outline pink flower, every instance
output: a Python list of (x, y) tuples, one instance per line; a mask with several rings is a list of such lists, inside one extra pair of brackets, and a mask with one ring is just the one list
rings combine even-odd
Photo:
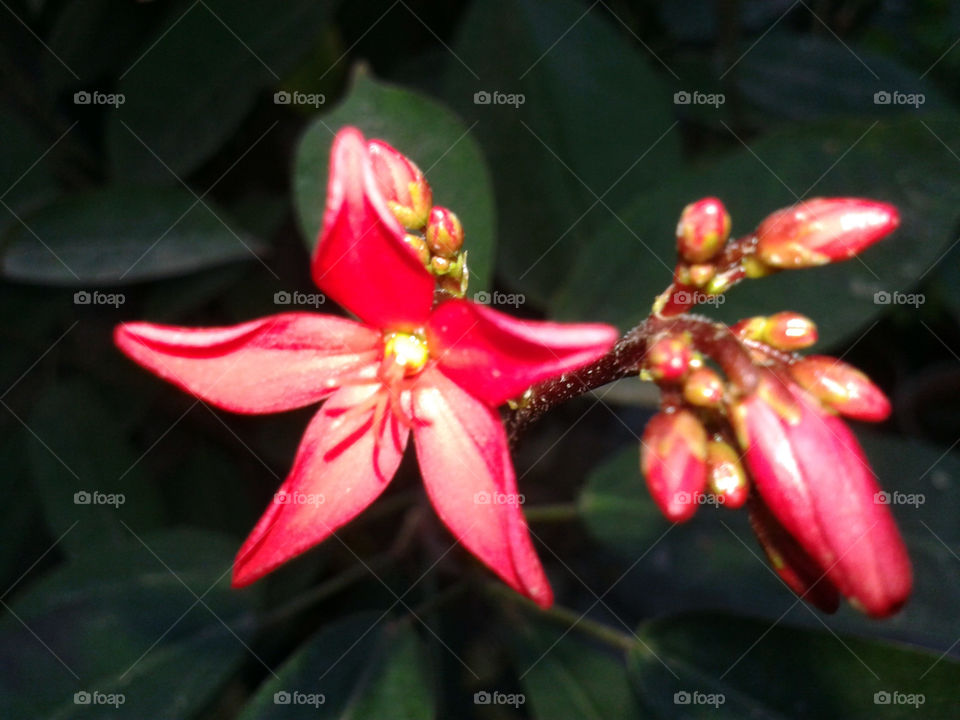
[(434, 305), (435, 280), (411, 245), (404, 242), (405, 223), (425, 223), (429, 212), (429, 186), (412, 163), (383, 142), (366, 142), (358, 130), (346, 127), (334, 140), (324, 224), (311, 269), (318, 286), (362, 321), (305, 313), (284, 313), (226, 328), (183, 328), (130, 322), (115, 329), (116, 344), (135, 361), (207, 402), (238, 413), (264, 413), (288, 410), (326, 400), (304, 433), (290, 475), (238, 553), (232, 578), (235, 587), (248, 585), (329, 536), (376, 500), (393, 477), (412, 433), (425, 487), (436, 511), (461, 544), (518, 591), (547, 607), (553, 597), (517, 502), (496, 502), (518, 495), (506, 435), (495, 408), (540, 380), (583, 366), (610, 350), (617, 332), (606, 325), (566, 325), (518, 320), (466, 300), (450, 299)]
[[(857, 441), (846, 424), (793, 382), (765, 373), (755, 391), (731, 407), (731, 421), (736, 429), (753, 483), (774, 522), (768, 521), (761, 507), (758, 533), (769, 554), (771, 545), (781, 546), (779, 553), (785, 564), (809, 559), (819, 575), (809, 567), (792, 567), (793, 579), (788, 581), (796, 592), (804, 592), (821, 577), (828, 580), (813, 597), (831, 597), (828, 589), (831, 584), (857, 607), (873, 617), (884, 617), (898, 611), (910, 594), (912, 582), (910, 562), (888, 506), (883, 501), (869, 465)], [(779, 526), (798, 544), (784, 550)]]

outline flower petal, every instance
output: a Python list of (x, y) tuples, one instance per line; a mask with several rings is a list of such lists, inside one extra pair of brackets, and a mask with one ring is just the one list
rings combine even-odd
[(116, 345), (133, 360), (203, 400), (228, 410), (241, 413), (266, 413), (292, 409), (315, 403), (334, 391), (343, 377), (368, 368), (374, 373), (381, 334), (344, 318), (303, 313), (285, 313), (229, 327), (189, 328), (141, 323), (122, 324), (115, 329), (114, 338)]
[(310, 423), (298, 449), (293, 468), (269, 507), (240, 549), (233, 569), (233, 587), (243, 587), (255, 581), (290, 559), (322, 541), (361, 512), (381, 494), (392, 478), (401, 460), (409, 432), (387, 405), (389, 399), (381, 385), (377, 383), (339, 389), (325, 404)]
[(427, 492), (440, 518), (467, 549), (492, 569), (512, 587), (544, 607), (552, 604), (552, 592), (531, 541), (520, 507), (523, 498), (517, 495), (514, 473), (502, 424), (495, 412), (459, 387), (436, 369), (427, 369), (414, 391), (414, 436), (417, 455)]
[(444, 374), (490, 406), (497, 406), (509, 399), (517, 397), (536, 382), (583, 366), (602, 356), (612, 347), (617, 338), (616, 328), (600, 324), (565, 324), (519, 320), (479, 304), (463, 300), (451, 300), (439, 306), (432, 315), (427, 328), (428, 340), (432, 352)]
[(323, 226), (312, 262), (312, 277), (320, 288), (338, 303), (372, 325), (393, 330), (411, 329), (425, 321), (432, 303), (435, 281), (413, 249), (402, 241), (406, 231), (390, 212), (376, 183), (364, 138), (357, 129), (348, 127), (337, 133), (331, 153), (329, 183)]

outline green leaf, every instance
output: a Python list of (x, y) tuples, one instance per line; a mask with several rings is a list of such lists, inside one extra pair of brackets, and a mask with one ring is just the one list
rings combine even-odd
[(160, 509), (159, 491), (140, 473), (139, 454), (134, 449), (115, 409), (107, 406), (92, 386), (75, 381), (48, 386), (38, 398), (26, 421), (30, 431), (24, 431), (32, 475), (50, 534), (54, 539), (63, 535), (60, 548), (74, 555), (84, 555), (93, 545), (105, 548), (130, 537), (123, 523), (143, 531), (159, 525)]
[(516, 669), (522, 680), (527, 695), (526, 702), (532, 706), (532, 715), (539, 720), (605, 720), (609, 718), (635, 718), (641, 716), (632, 693), (623, 658), (610, 653), (608, 649), (587, 641), (582, 634), (578, 634), (538, 616), (534, 616), (514, 626), (510, 645)]
[[(631, 445), (595, 470), (582, 492), (579, 503), (585, 525), (598, 540), (631, 563), (643, 558), (617, 586), (617, 595), (650, 615), (689, 609), (727, 609), (777, 619), (793, 605), (796, 599), (767, 567), (764, 556), (749, 527), (745, 511), (732, 511), (704, 506), (691, 521), (671, 528), (650, 498), (638, 467), (638, 449)], [(827, 621), (831, 628), (864, 635), (880, 635), (944, 651), (960, 633), (960, 620), (950, 608), (960, 605), (960, 535), (955, 518), (960, 511), (960, 460), (917, 441), (861, 431), (860, 438), (882, 489), (895, 494), (892, 508), (908, 548), (915, 574), (914, 593), (903, 611), (879, 624), (846, 607)], [(821, 628), (820, 615), (797, 603), (788, 617), (791, 623)]]
[[(580, 245), (592, 241), (594, 225), (610, 216), (604, 204), (616, 209), (628, 196), (659, 182), (665, 170), (679, 163), (679, 135), (671, 130), (670, 94), (651, 65), (657, 62), (638, 47), (627, 29), (606, 19), (601, 9), (570, 0), (548, 2), (495, 0), (472, 3), (453, 46), (456, 61), (449, 63), (445, 97), (469, 124), (473, 122), (493, 170), (499, 219), (498, 269), (513, 287), (542, 299), (552, 295)], [(495, 92), (503, 94), (502, 102), (493, 102)]]
[(377, 81), (361, 69), (355, 75), (353, 85), (343, 102), (313, 122), (303, 137), (297, 152), (294, 174), (294, 193), (301, 229), (310, 249), (314, 247), (321, 227), (328, 176), (329, 156), (334, 133), (346, 125), (357, 126), (367, 137), (385, 140), (413, 160), (424, 172), (433, 190), (435, 204), (448, 207), (457, 214), (464, 226), (473, 290), (487, 288), (492, 280), (492, 258), (494, 243), (494, 208), (492, 187), (483, 157), (469, 127), (436, 101), (414, 92)]
[(348, 616), (324, 628), (278, 670), (278, 676), (265, 682), (240, 716), (241, 720), (303, 718), (340, 718), (354, 720), (377, 720), (388, 717), (408, 720), (434, 718), (434, 704), (424, 663), (424, 648), (408, 622), (390, 623), (380, 614), (371, 612)]
[(893, 114), (943, 112), (950, 105), (929, 80), (918, 79), (917, 71), (905, 67), (895, 60), (860, 48), (851, 48), (830, 35), (801, 35), (784, 32), (775, 32), (765, 36), (745, 54), (737, 69), (737, 84), (743, 95), (763, 110), (777, 116), (797, 120), (818, 118), (832, 115), (889, 116)]
[(177, 188), (115, 187), (79, 193), (55, 202), (24, 218), (28, 227), (18, 224), (5, 236), (2, 259), (4, 276), (13, 279), (44, 284), (75, 285), (98, 283), (114, 285), (183, 274), (205, 267), (243, 259), (251, 259), (263, 246), (236, 228), (236, 224), (206, 198), (201, 204), (188, 190)]
[(955, 160), (940, 142), (960, 149), (958, 123), (926, 120), (925, 125), (914, 120), (818, 123), (769, 135), (699, 170), (682, 173), (665, 180), (656, 191), (640, 195), (618, 212), (620, 219), (601, 228), (589, 244), (584, 244), (554, 308), (561, 317), (605, 320), (628, 328), (646, 315), (655, 295), (667, 286), (675, 259), (674, 225), (684, 204), (709, 194), (721, 197), (732, 214), (735, 236), (749, 233), (767, 214), (796, 202), (796, 196), (863, 196), (896, 203), (902, 214), (902, 225), (894, 235), (853, 260), (821, 268), (783, 273), (741, 284), (726, 294), (716, 312), (704, 304), (703, 309), (726, 321), (788, 309), (803, 313), (816, 320), (824, 348), (862, 331), (890, 306), (873, 302), (878, 291), (907, 293), (936, 262), (950, 239), (960, 203), (960, 183)]
[[(146, 42), (138, 58), (121, 75), (118, 89), (126, 101), (109, 117), (108, 146), (118, 176), (153, 182), (175, 182), (168, 168), (182, 178), (210, 157), (235, 132), (264, 88), (279, 84), (281, 77), (294, 67), (317, 39), (336, 6), (335, 0), (292, 0), (272, 6), (252, 0), (210, 0), (190, 6), (184, 13), (177, 13)], [(197, 82), (197, 72), (202, 70), (203, 82)]]
[(630, 656), (631, 673), (643, 703), (660, 718), (777, 718), (797, 720), (808, 718), (843, 718), (851, 720), (885, 720), (889, 718), (955, 718), (956, 689), (960, 680), (960, 665), (956, 661), (896, 645), (794, 628), (763, 621), (711, 614), (652, 621), (640, 627), (639, 635), (643, 641)]
[[(251, 595), (230, 590), (228, 578), (236, 541), (208, 533), (182, 530), (141, 536), (142, 542), (131, 535), (108, 550), (95, 549), (56, 569), (13, 600), (0, 625), (0, 713), (3, 717), (56, 718), (189, 718), (201, 709), (247, 655), (244, 643), (252, 628)], [(123, 704), (76, 704), (75, 693), (123, 694)]]

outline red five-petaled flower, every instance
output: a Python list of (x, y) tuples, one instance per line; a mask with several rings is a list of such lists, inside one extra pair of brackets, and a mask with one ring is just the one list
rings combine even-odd
[(290, 410), (328, 398), (306, 430), (287, 480), (238, 553), (233, 574), (234, 586), (246, 586), (322, 540), (360, 513), (383, 492), (398, 467), (411, 432), (426, 489), (437, 513), (462, 544), (514, 588), (546, 607), (553, 598), (518, 504), (490, 502), (491, 498), (516, 496), (515, 477), (497, 407), (536, 382), (589, 363), (611, 349), (617, 331), (604, 325), (568, 325), (521, 321), (466, 300), (447, 300), (434, 307), (434, 280), (412, 248), (403, 242), (404, 230), (388, 203), (397, 203), (370, 156), (395, 153), (398, 166), (404, 158), (383, 143), (368, 144), (358, 130), (346, 128), (334, 139), (325, 217), (311, 272), (321, 289), (363, 321), (305, 313), (285, 313), (231, 327), (191, 329), (132, 322), (116, 328), (116, 344), (135, 361), (205, 401), (234, 412), (263, 413)]

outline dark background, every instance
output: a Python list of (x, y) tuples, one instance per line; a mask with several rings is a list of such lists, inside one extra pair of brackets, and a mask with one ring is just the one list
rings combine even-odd
[[(206, 0), (171, 2), (3, 0), (0, 9), (0, 333), (0, 451), (4, 485), (0, 547), (0, 718), (266, 718), (957, 717), (960, 625), (960, 470), (955, 447), (960, 437), (960, 251), (955, 245), (960, 202), (960, 6), (947, 2), (670, 2), (494, 0), (474, 3)], [(898, 204), (904, 223), (893, 238), (848, 263), (746, 283), (708, 313), (726, 320), (788, 308), (810, 314), (820, 325), (822, 351), (864, 368), (895, 401), (890, 421), (858, 431), (883, 487), (908, 500), (894, 506), (916, 567), (916, 593), (905, 611), (889, 621), (868, 621), (847, 607), (829, 618), (800, 605), (767, 568), (742, 514), (705, 507), (690, 524), (671, 528), (650, 503), (637, 468), (637, 439), (656, 397), (628, 382), (568, 404), (531, 429), (514, 456), (536, 544), (557, 593), (558, 608), (542, 614), (502, 590), (447, 534), (428, 506), (409, 458), (386, 495), (344, 531), (249, 590), (229, 590), (231, 559), (287, 471), (311, 411), (243, 418), (209, 408), (135, 367), (111, 345), (112, 326), (131, 319), (192, 325), (228, 324), (280, 311), (275, 293), (313, 293), (307, 263), (322, 209), (330, 140), (344, 123), (394, 144), (425, 169), (438, 201), (464, 219), (475, 291), (498, 290), (522, 316), (611, 321), (625, 330), (645, 316), (673, 266), (673, 227), (683, 205), (707, 194), (723, 198), (741, 235), (775, 209), (818, 195), (862, 195)], [(275, 704), (276, 692), (324, 694), (322, 706)], [(123, 502), (78, 504), (82, 491)], [(476, 704), (476, 692), (500, 693), (497, 704)], [(511, 103), (477, 104), (478, 91)]]

